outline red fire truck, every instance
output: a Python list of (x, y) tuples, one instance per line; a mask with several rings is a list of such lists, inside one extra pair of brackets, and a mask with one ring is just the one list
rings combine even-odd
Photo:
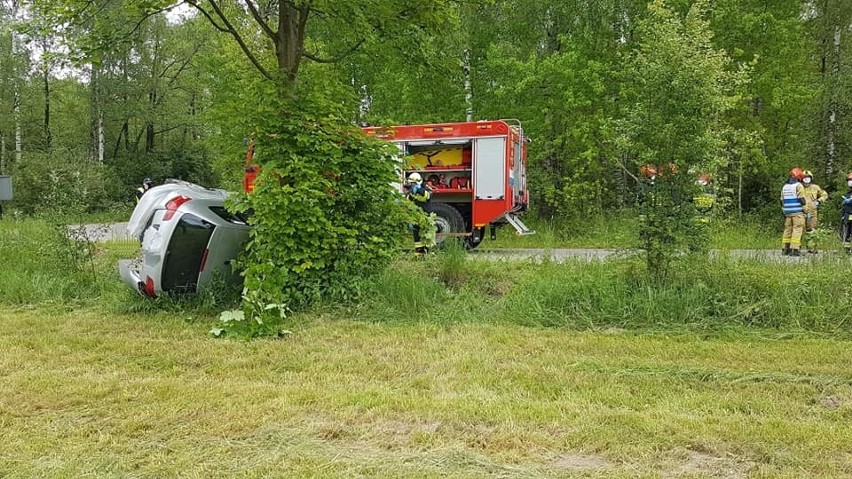
[[(534, 234), (518, 217), (528, 208), (529, 195), (526, 186), (527, 139), (519, 121), (513, 120), (488, 121), (363, 128), (366, 134), (394, 143), (399, 149), (402, 163), (400, 185), (411, 172), (418, 172), (433, 191), (432, 200), (425, 206), (426, 212), (435, 213), (438, 243), (449, 237), (461, 237), (470, 248), (480, 245), (488, 226), (491, 239), (496, 239), (496, 227), (510, 223), (520, 235)], [(251, 192), (258, 169), (253, 162), (253, 149), (250, 144), (247, 157), (244, 189)]]
[(496, 226), (511, 224), (518, 233), (523, 235), (535, 233), (525, 226), (518, 216), (527, 209), (529, 198), (526, 183), (527, 141), (520, 122), (515, 120), (486, 121), (364, 128), (366, 134), (392, 142), (399, 148), (403, 163), (402, 171), (403, 179), (413, 172), (418, 172), (433, 191), (432, 200), (426, 206), (426, 211), (435, 214), (439, 242), (449, 236), (462, 236), (470, 248), (481, 244), (487, 226), (493, 240), (496, 236)]

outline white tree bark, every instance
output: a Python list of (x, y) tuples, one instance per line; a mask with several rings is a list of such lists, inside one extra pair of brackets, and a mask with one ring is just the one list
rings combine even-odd
[(97, 156), (98, 162), (102, 164), (104, 161), (104, 146), (105, 141), (104, 126), (104, 116), (103, 111), (99, 105), (97, 113)]
[(838, 84), (840, 81), (840, 55), (841, 37), (842, 29), (838, 23), (834, 30), (831, 88), (831, 95), (829, 103), (829, 112), (827, 142), (826, 177), (831, 178), (834, 172), (834, 168), (836, 161), (836, 149), (838, 90)]
[(466, 121), (469, 122), (473, 121), (473, 97), (471, 77), (470, 49), (465, 49), (463, 53), (463, 64), (464, 86), (465, 94), (466, 116)]
[[(20, 164), (22, 156), (22, 122), (21, 113), (20, 82), (16, 56), (18, 53), (18, 36), (13, 30), (11, 33), (11, 54), (13, 66), (13, 112), (15, 127), (15, 154), (16, 164)], [(12, 0), (11, 4), (12, 6), (11, 15), (14, 20), (17, 20), (18, 14), (18, 0)]]

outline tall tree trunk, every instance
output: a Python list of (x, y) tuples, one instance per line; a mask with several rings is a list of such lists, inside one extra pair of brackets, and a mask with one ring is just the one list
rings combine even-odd
[(99, 108), (97, 112), (97, 147), (98, 153), (97, 158), (99, 163), (103, 165), (104, 159), (105, 140), (104, 123), (104, 115), (103, 110)]
[(145, 143), (145, 153), (149, 154), (153, 153), (155, 142), (155, 134), (153, 114), (156, 108), (157, 99), (157, 95), (156, 91), (151, 91), (149, 94), (149, 99), (151, 111), (146, 122)]
[(95, 161), (102, 164), (104, 161), (104, 133), (102, 101), (101, 94), (101, 67), (93, 63), (91, 66), (92, 75), (91, 82), (91, 102), (93, 115), (91, 121), (91, 127), (94, 153), (93, 157)]
[(743, 194), (743, 171), (744, 169), (742, 163), (743, 159), (741, 157), (740, 161), (740, 165), (738, 169), (738, 182), (737, 193), (738, 215), (741, 218), (743, 214), (743, 200), (742, 202)]
[(840, 79), (840, 56), (841, 36), (842, 30), (840, 25), (835, 25), (834, 30), (832, 66), (831, 78), (829, 81), (830, 87), (829, 114), (828, 121), (827, 156), (825, 170), (826, 178), (832, 178), (836, 161), (836, 143), (837, 127), (838, 105), (838, 94)]
[(129, 142), (129, 124), (127, 120), (125, 120), (120, 131), (116, 141), (114, 149), (113, 158), (117, 157), (121, 144), (122, 138), (124, 138), (125, 147), (125, 151), (130, 151)]
[(295, 88), (297, 84), (299, 67), (303, 56), (303, 47), (306, 29), (306, 25), (310, 11), (310, 5), (306, 3), (298, 7), (294, 1), (279, 1), (278, 30), (275, 45), (278, 68), (284, 82), (285, 90), (290, 90), (289, 94), (295, 94)]
[[(129, 60), (128, 56), (129, 54), (126, 50), (122, 57), (122, 72), (123, 80), (122, 103), (124, 115), (124, 118), (121, 131), (124, 133), (124, 142), (125, 152), (129, 152), (131, 149), (129, 137), (129, 122), (130, 114), (128, 110), (130, 108), (128, 92), (129, 90), (129, 77), (128, 66)], [(121, 138), (119, 134), (119, 143)]]
[(194, 142), (199, 140), (199, 136), (196, 125), (197, 117), (197, 108), (196, 104), (197, 100), (195, 92), (191, 96), (189, 105), (190, 125), (189, 129), (190, 133), (189, 138)]
[(465, 95), (466, 117), (466, 121), (469, 122), (473, 121), (473, 97), (471, 77), (471, 56), (470, 49), (466, 48), (463, 52), (463, 64), (464, 86)]
[[(15, 127), (15, 155), (16, 165), (21, 164), (22, 154), (22, 128), (21, 105), (20, 82), (16, 56), (18, 53), (18, 40), (16, 32), (11, 31), (11, 56), (14, 67), (13, 68), (13, 112)], [(17, 19), (18, 4), (17, 0), (12, 0), (11, 4), (12, 8), (11, 11), (13, 19)]]
[(52, 135), (50, 127), (50, 117), (51, 113), (50, 104), (50, 83), (49, 79), (50, 73), (50, 68), (48, 56), (49, 55), (47, 41), (42, 38), (42, 72), (44, 100), (44, 129), (46, 150), (50, 152), (52, 148)]

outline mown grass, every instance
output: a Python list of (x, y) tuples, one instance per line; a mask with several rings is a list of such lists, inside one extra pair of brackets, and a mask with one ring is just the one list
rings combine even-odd
[(0, 444), (0, 475), (11, 478), (54, 477), (843, 477), (852, 474), (848, 445), (852, 437), (852, 353), (846, 341), (814, 338), (783, 339), (755, 332), (706, 339), (693, 334), (653, 335), (617, 331), (579, 331), (500, 324), (369, 323), (329, 317), (305, 319), (287, 340), (246, 342), (213, 340), (205, 335), (210, 323), (173, 314), (104, 316), (96, 311), (23, 310), (0, 308), (0, 420), (5, 439)]
[[(0, 425), (6, 439), (0, 443), (0, 477), (21, 477), (847, 477), (851, 475), (852, 403), (850, 283), (843, 281), (850, 262), (833, 257), (777, 261), (742, 260), (724, 257), (684, 260), (665, 284), (651, 284), (640, 259), (623, 258), (605, 262), (571, 261), (562, 264), (474, 259), (455, 249), (418, 261), (402, 261), (365, 286), (359, 303), (330, 305), (289, 317), (285, 326), (293, 333), (280, 340), (228, 341), (209, 337), (219, 299), (215, 292), (182, 300), (145, 301), (118, 282), (114, 260), (129, 253), (127, 243), (97, 246), (86, 269), (39, 257), (65, 242), (46, 224), (2, 225), (5, 259), (23, 258), (4, 269), (0, 299)], [(21, 281), (17, 294), (7, 294), (6, 281)], [(48, 277), (46, 292), (36, 292), (38, 276)], [(69, 291), (63, 284), (79, 276), (85, 281)], [(14, 241), (28, 230), (29, 241)]]

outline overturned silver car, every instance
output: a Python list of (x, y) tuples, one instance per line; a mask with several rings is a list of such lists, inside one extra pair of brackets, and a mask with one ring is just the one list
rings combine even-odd
[(140, 293), (150, 297), (155, 297), (164, 292), (197, 292), (216, 278), (237, 279), (231, 267), (232, 262), (248, 238), (249, 227), (245, 218), (225, 210), (224, 203), (229, 193), (223, 190), (206, 188), (192, 183), (176, 180), (169, 180), (165, 184), (151, 188), (143, 196), (133, 212), (127, 227), (129, 235), (140, 240), (141, 244), (140, 256), (132, 260), (120, 260), (119, 269), (122, 280)]

